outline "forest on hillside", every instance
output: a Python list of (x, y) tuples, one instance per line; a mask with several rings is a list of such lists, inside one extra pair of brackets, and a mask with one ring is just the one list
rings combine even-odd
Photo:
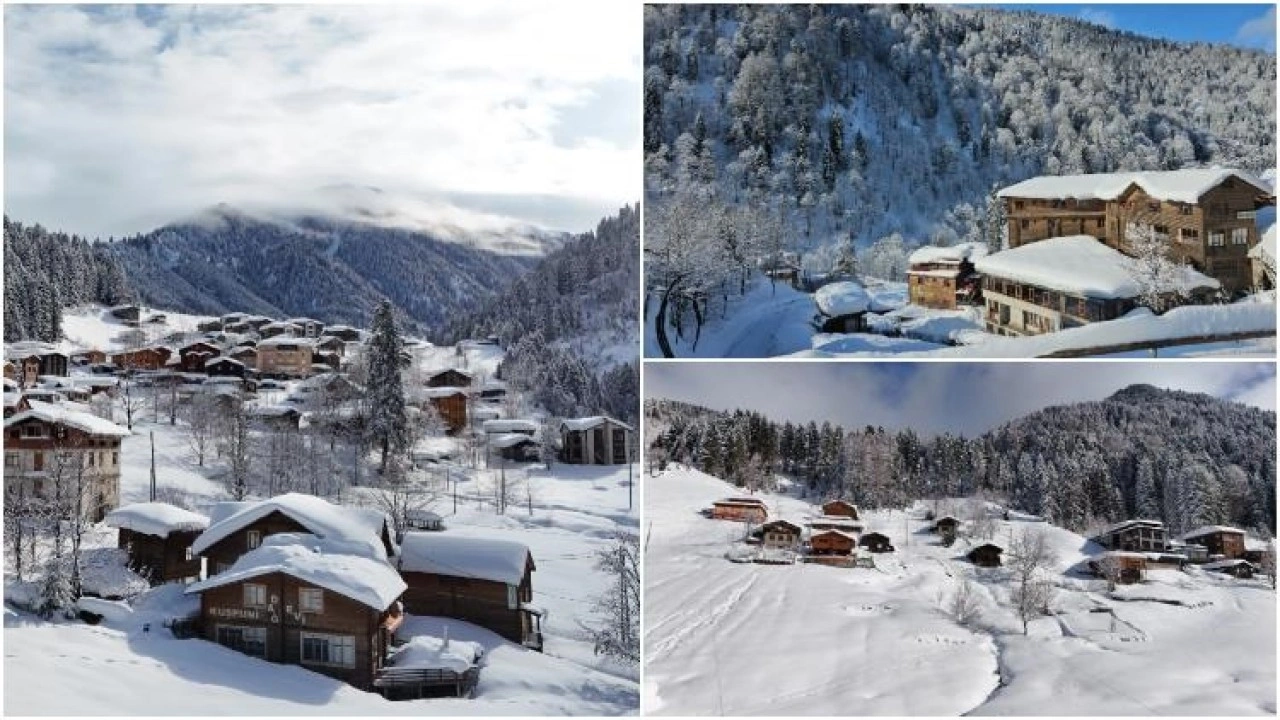
[(1207, 524), (1227, 524), (1274, 534), (1276, 518), (1276, 414), (1201, 394), (1134, 385), (1103, 400), (1046, 408), (972, 438), (948, 433), (926, 438), (912, 429), (846, 428), (827, 422), (779, 423), (753, 411), (722, 412), (670, 400), (647, 401), (648, 464), (685, 463), (749, 489), (768, 489), (778, 473), (795, 480), (809, 496), (819, 499), (846, 497), (867, 508), (902, 508), (919, 499), (979, 496), (1032, 513), (1070, 530), (1085, 531), (1132, 516), (1162, 519), (1174, 534)]

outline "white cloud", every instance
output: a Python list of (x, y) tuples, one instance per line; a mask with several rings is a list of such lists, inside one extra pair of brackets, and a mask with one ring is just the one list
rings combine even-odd
[(1247, 46), (1268, 50), (1272, 52), (1276, 51), (1276, 6), (1270, 5), (1262, 15), (1245, 22), (1238, 28), (1236, 35), (1237, 42)]
[[(10, 216), (92, 235), (139, 231), (218, 202), (292, 202), (318, 188), (342, 184), (374, 186), (399, 194), (489, 213), (496, 198), (523, 220), (577, 231), (639, 195), (639, 102), (619, 112), (618, 96), (640, 97), (640, 7), (607, 3), (447, 3), (424, 6), (5, 6), (5, 205)], [(538, 196), (538, 203), (511, 203), (522, 196)], [(602, 114), (617, 120), (602, 127)]]
[(1113, 12), (1101, 9), (1090, 7), (1085, 7), (1080, 10), (1078, 15), (1082, 20), (1109, 28), (1114, 28), (1116, 25), (1116, 18)]
[(893, 428), (912, 427), (925, 435), (948, 431), (972, 436), (1044, 407), (1105, 398), (1121, 388), (1137, 383), (1204, 393), (1268, 409), (1275, 410), (1275, 367), (1273, 363), (1079, 362), (1038, 361), (1033, 363), (855, 363), (763, 362), (741, 363), (646, 363), (645, 396), (679, 399), (719, 409), (754, 409), (781, 420), (831, 422), (854, 428), (870, 424)]

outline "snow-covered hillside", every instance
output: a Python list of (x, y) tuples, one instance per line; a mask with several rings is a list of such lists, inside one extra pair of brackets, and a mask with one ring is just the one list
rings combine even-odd
[[(876, 569), (843, 569), (814, 565), (767, 565), (729, 562), (725, 553), (741, 545), (742, 524), (706, 519), (697, 512), (713, 501), (743, 490), (695, 470), (676, 467), (646, 480), (645, 677), (643, 692), (646, 711), (665, 715), (952, 714), (1073, 715), (1186, 714), (1246, 715), (1275, 713), (1275, 594), (1261, 582), (1241, 581), (1200, 571), (1150, 571), (1148, 581), (1106, 594), (1104, 582), (1071, 571), (1088, 555), (1102, 550), (1078, 535), (1014, 513), (1010, 521), (997, 520), (993, 541), (1000, 544), (1027, 525), (1041, 527), (1056, 553), (1054, 615), (1033, 620), (1027, 637), (1011, 609), (1005, 569), (977, 569), (963, 558), (972, 545), (964, 536), (950, 549), (924, 530), (923, 510), (865, 513), (866, 528), (890, 535), (897, 552), (875, 556)], [(947, 611), (950, 599), (965, 579), (973, 580), (981, 616), (969, 627), (960, 626)], [(765, 494), (771, 516), (796, 520), (814, 512), (813, 505), (785, 494)]]

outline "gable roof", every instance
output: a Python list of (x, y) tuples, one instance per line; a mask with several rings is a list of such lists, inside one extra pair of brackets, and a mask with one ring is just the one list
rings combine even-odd
[(566, 418), (561, 421), (561, 427), (569, 429), (571, 431), (581, 431), (591, 429), (603, 424), (613, 424), (634, 432), (634, 428), (629, 425), (609, 416), (590, 416), (592, 417), (574, 418)]
[(969, 242), (944, 247), (932, 246), (921, 247), (912, 252), (908, 259), (908, 263), (912, 265), (938, 263), (959, 263), (964, 260), (971, 260), (988, 255), (988, 249), (985, 243)]
[(197, 593), (270, 574), (281, 573), (337, 593), (377, 610), (385, 610), (403, 594), (408, 587), (393, 567), (382, 560), (351, 553), (349, 544), (328, 542), (307, 533), (280, 533), (266, 538), (259, 547), (241, 556), (228, 570), (188, 586), (185, 593)]
[(60, 424), (75, 428), (91, 435), (119, 437), (127, 437), (132, 433), (126, 428), (87, 412), (72, 409), (62, 405), (28, 399), (29, 408), (6, 419), (4, 424), (5, 428), (33, 419), (53, 424)]
[(480, 579), (518, 586), (523, 580), (527, 566), (533, 568), (533, 559), (527, 546), (518, 542), (484, 538), (470, 538), (430, 532), (408, 532), (403, 536), (398, 566), (402, 572), (417, 572)]
[(1188, 169), (1167, 171), (1128, 172), (1034, 177), (997, 191), (997, 196), (1003, 198), (1112, 200), (1119, 198), (1132, 186), (1136, 185), (1154, 198), (1172, 202), (1197, 203), (1204, 194), (1230, 178), (1236, 178), (1257, 188), (1260, 192), (1270, 195), (1272, 191), (1259, 179), (1241, 170), (1215, 168), (1211, 169)]
[(199, 514), (166, 503), (154, 502), (145, 502), (122, 506), (107, 515), (104, 522), (109, 526), (160, 537), (167, 537), (171, 532), (203, 530), (209, 526), (209, 518)]
[(387, 549), (381, 537), (385, 516), (369, 509), (335, 505), (319, 497), (298, 493), (289, 493), (265, 500), (244, 504), (240, 507), (226, 503), (215, 506), (213, 513), (215, 520), (204, 533), (200, 535), (192, 545), (192, 554), (200, 554), (228, 536), (273, 513), (278, 512), (292, 519), (324, 541), (339, 541), (360, 545), (367, 556), (382, 560), (387, 559)]
[(1183, 540), (1215, 534), (1224, 533), (1244, 535), (1244, 530), (1228, 526), (1216, 525), (1202, 526), (1195, 529), (1182, 535)]

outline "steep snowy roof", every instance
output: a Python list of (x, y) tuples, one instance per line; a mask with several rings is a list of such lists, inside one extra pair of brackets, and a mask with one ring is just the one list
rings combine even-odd
[(464, 395), (468, 392), (466, 388), (456, 387), (429, 387), (420, 389), (421, 395), (427, 398), (439, 398), (460, 395)]
[(1141, 519), (1130, 519), (1115, 523), (1100, 530), (1097, 535), (1099, 537), (1111, 534), (1127, 528), (1133, 526), (1143, 525), (1151, 527), (1157, 527), (1163, 529), (1163, 524), (1161, 520)]
[(157, 502), (146, 502), (123, 506), (109, 513), (104, 522), (109, 526), (165, 538), (172, 532), (181, 531), (204, 530), (209, 526), (209, 518), (199, 514), (169, 504)]
[(291, 518), (323, 540), (340, 541), (359, 544), (369, 557), (385, 560), (388, 554), (381, 538), (381, 527), (373, 513), (366, 509), (335, 505), (319, 497), (298, 493), (289, 493), (265, 500), (247, 504), (233, 513), (224, 516), (221, 507), (215, 506), (213, 515), (217, 518), (192, 545), (192, 552), (198, 554), (230, 535), (275, 512), (279, 512)]
[(539, 424), (535, 420), (527, 419), (514, 418), (512, 419), (501, 419), (487, 420), (483, 422), (482, 427), (486, 433), (536, 432), (539, 428)]
[(987, 255), (988, 249), (986, 245), (981, 243), (962, 243), (946, 247), (927, 246), (916, 249), (909, 257), (908, 262), (913, 265), (918, 264), (943, 263), (958, 263), (963, 260), (973, 260)]
[(828, 284), (821, 287), (814, 294), (815, 301), (821, 313), (829, 317), (837, 317), (856, 313), (865, 312), (869, 309), (871, 298), (864, 288), (858, 283), (850, 281), (842, 281)]
[(449, 670), (459, 674), (464, 672), (475, 664), (483, 651), (482, 646), (478, 643), (424, 635), (418, 635), (411, 639), (397, 650), (390, 661), (390, 665), (397, 668), (432, 669)]
[(1256, 187), (1262, 192), (1270, 194), (1270, 190), (1262, 180), (1240, 170), (1215, 168), (1211, 169), (1189, 169), (1169, 171), (1133, 172), (1034, 177), (1000, 190), (997, 194), (1001, 198), (1114, 200), (1134, 183), (1154, 198), (1173, 202), (1196, 203), (1202, 195), (1228, 179), (1233, 177)]
[(513, 447), (525, 443), (531, 443), (536, 441), (531, 436), (520, 433), (505, 433), (492, 438), (489, 442), (493, 447), (501, 449)]
[[(975, 262), (976, 269), (983, 274), (1002, 277), (1078, 296), (1105, 299), (1129, 298), (1137, 296), (1141, 291), (1130, 273), (1133, 260), (1086, 234), (1046, 239), (990, 255)], [(1186, 289), (1219, 287), (1219, 282), (1184, 265), (1182, 285)]]
[(309, 339), (286, 336), (275, 336), (258, 341), (257, 348), (271, 347), (283, 345), (296, 345), (302, 347), (313, 347), (314, 341)]
[(832, 534), (854, 541), (856, 543), (858, 540), (857, 536), (851, 533), (838, 529), (831, 528), (833, 529), (827, 529), (817, 530), (812, 533), (811, 538)]
[(205, 363), (206, 368), (221, 364), (233, 365), (243, 367), (243, 363), (240, 361), (228, 356), (224, 356), (212, 359)]
[(408, 587), (393, 567), (383, 561), (352, 553), (348, 543), (333, 543), (306, 533), (280, 533), (264, 539), (261, 546), (241, 556), (230, 569), (189, 586), (185, 592), (195, 593), (279, 572), (337, 593), (378, 610), (385, 610), (403, 594)]
[(562, 420), (561, 425), (566, 428), (572, 431), (578, 431), (591, 429), (605, 423), (615, 424), (628, 430), (634, 430), (631, 426), (616, 419), (606, 416), (591, 416), (593, 417), (575, 418), (567, 418)]
[(402, 572), (418, 572), (479, 579), (519, 586), (524, 577), (526, 566), (533, 562), (527, 545), (512, 541), (481, 538), (458, 537), (432, 532), (408, 532), (403, 536), (399, 565)]
[(1219, 533), (1230, 533), (1244, 535), (1245, 531), (1237, 528), (1219, 525), (1211, 525), (1209, 526), (1202, 526), (1184, 534), (1182, 537), (1183, 540)]
[(1252, 563), (1246, 560), (1245, 559), (1226, 559), (1202, 564), (1201, 568), (1207, 570), (1219, 570), (1231, 568), (1243, 565), (1247, 565), (1251, 567), (1255, 567)]
[(87, 412), (77, 410), (61, 404), (53, 404), (35, 400), (29, 400), (30, 408), (5, 420), (6, 428), (32, 418), (54, 424), (60, 424), (75, 428), (91, 435), (122, 437), (130, 435), (130, 431), (126, 428)]

